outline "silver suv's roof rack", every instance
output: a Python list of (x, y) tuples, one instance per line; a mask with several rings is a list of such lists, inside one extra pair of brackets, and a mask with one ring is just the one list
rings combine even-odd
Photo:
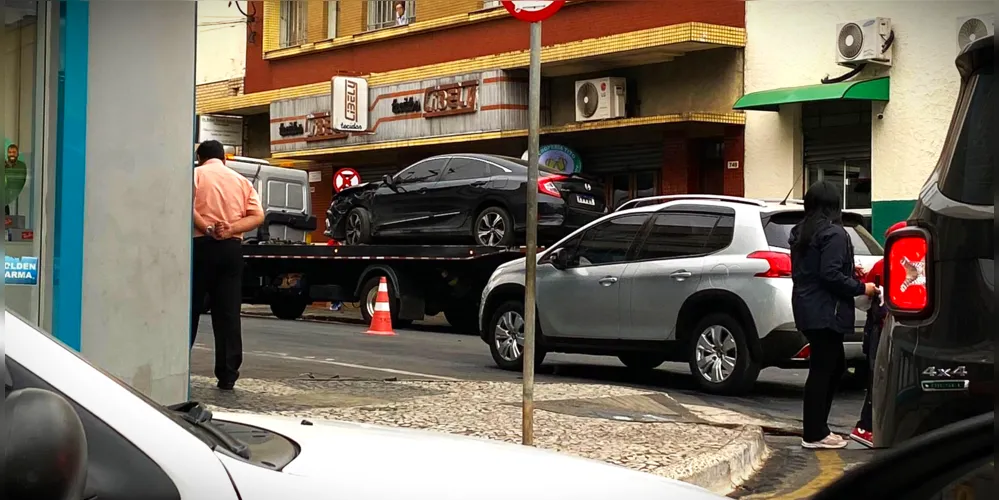
[(680, 194), (676, 195), (662, 195), (632, 199), (622, 204), (619, 208), (623, 207), (636, 205), (641, 202), (649, 202), (666, 203), (672, 201), (688, 200), (707, 201), (718, 201), (738, 203), (762, 207), (766, 206), (765, 202), (758, 200), (749, 198), (721, 195), (699, 194)]

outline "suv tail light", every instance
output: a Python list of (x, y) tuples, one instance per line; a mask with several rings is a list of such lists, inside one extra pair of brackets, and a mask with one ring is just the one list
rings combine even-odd
[(569, 177), (562, 175), (551, 175), (549, 176), (538, 178), (538, 189), (539, 193), (544, 194), (558, 198), (561, 198), (561, 194), (554, 182), (562, 181)]
[(930, 235), (928, 231), (919, 227), (911, 226), (893, 232), (888, 236), (885, 246), (885, 262), (884, 266), (886, 303), (892, 314), (900, 316), (924, 316), (932, 313), (932, 304), (929, 286), (932, 279), (930, 264), (932, 262), (931, 255)]
[(768, 270), (757, 274), (754, 276), (769, 278), (785, 278), (791, 276), (791, 262), (790, 255), (786, 253), (767, 251), (757, 251), (748, 255), (747, 258), (765, 260), (770, 265)]

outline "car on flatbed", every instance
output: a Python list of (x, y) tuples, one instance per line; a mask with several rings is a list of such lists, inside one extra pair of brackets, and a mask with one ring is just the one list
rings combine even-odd
[[(394, 175), (386, 175), (379, 181), (366, 183), (343, 190), (334, 195), (327, 214), (325, 235), (347, 245), (399, 243), (443, 243), (506, 247), (522, 244), (527, 223), (527, 203), (528, 163), (522, 159), (491, 154), (449, 154), (430, 157), (413, 164)], [(541, 244), (553, 242), (607, 212), (603, 187), (598, 183), (575, 174), (563, 173), (541, 166), (536, 188), (538, 195), (538, 236)]]
[[(708, 195), (679, 195), (656, 199), (657, 203), (617, 211), (584, 227), (539, 254), (537, 273), (538, 363), (550, 352), (615, 356), (633, 370), (652, 370), (665, 361), (686, 362), (703, 391), (738, 395), (749, 390), (762, 368), (772, 366), (790, 368), (806, 367), (810, 350), (804, 335), (796, 330), (790, 304), (791, 293), (789, 231), (804, 216), (801, 204), (776, 203), (744, 198)], [(511, 370), (521, 370), (523, 350), (525, 259), (519, 259), (499, 266), (483, 289), (479, 313), (480, 333), (498, 367)], [(861, 215), (844, 212), (844, 225), (853, 242), (858, 265), (868, 269), (879, 259), (882, 249), (864, 227)], [(862, 346), (864, 315), (859, 313), (854, 333), (846, 338), (847, 366), (860, 368), (866, 364)]]

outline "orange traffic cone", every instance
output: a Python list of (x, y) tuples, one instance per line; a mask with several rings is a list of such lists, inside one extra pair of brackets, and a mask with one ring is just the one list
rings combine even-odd
[(370, 327), (365, 333), (370, 335), (387, 336), (394, 336), (396, 335), (392, 328), (389, 302), (387, 280), (383, 275), (380, 279), (377, 293)]

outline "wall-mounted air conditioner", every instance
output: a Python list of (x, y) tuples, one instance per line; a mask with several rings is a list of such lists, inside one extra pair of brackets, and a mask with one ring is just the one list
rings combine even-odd
[(994, 16), (991, 14), (980, 15), (958, 18), (957, 23), (957, 33), (958, 51), (962, 50), (969, 44), (977, 40), (994, 34)]
[(577, 122), (591, 121), (626, 117), (626, 78), (605, 77), (595, 79), (575, 81), (575, 114)]
[(891, 66), (892, 62), (892, 27), (890, 18), (878, 17), (856, 21), (837, 24), (836, 55), (836, 61), (840, 66), (855, 67), (868, 63)]

